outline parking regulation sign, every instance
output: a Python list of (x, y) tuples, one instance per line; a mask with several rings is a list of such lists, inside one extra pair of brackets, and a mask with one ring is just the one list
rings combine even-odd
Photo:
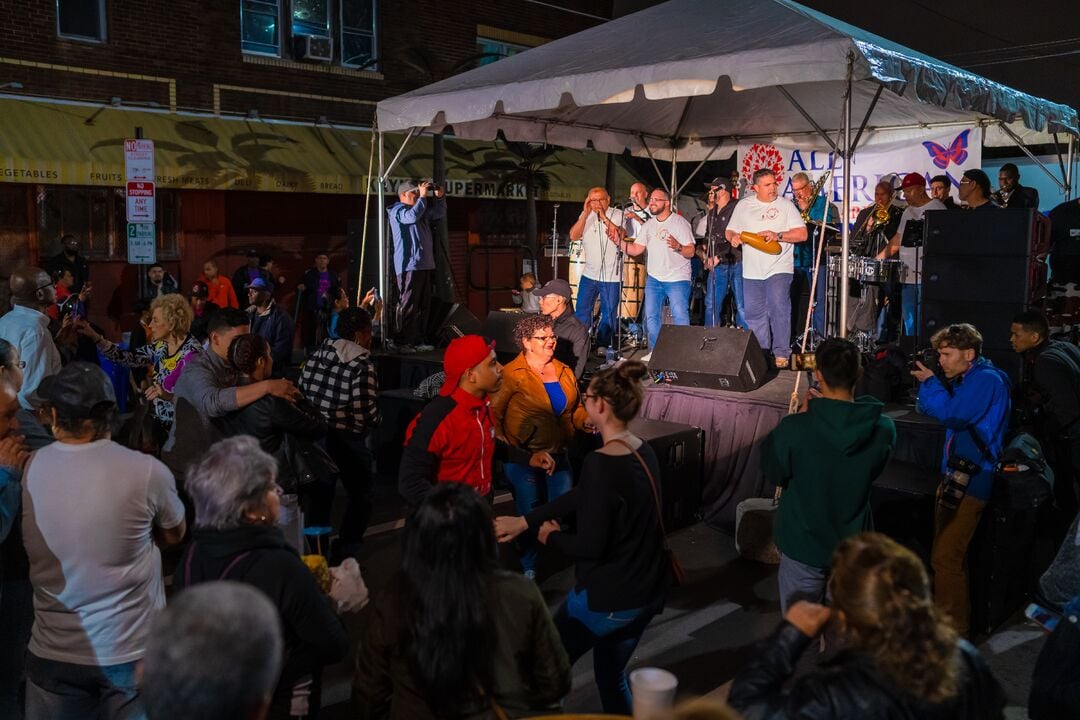
[(128, 247), (127, 252), (127, 262), (131, 264), (151, 264), (156, 262), (156, 229), (154, 223), (128, 223), (127, 230)]
[(154, 144), (152, 140), (142, 139), (124, 139), (125, 173), (127, 181), (154, 181)]
[(154, 182), (128, 181), (126, 190), (127, 204), (127, 222), (132, 223), (153, 223), (155, 219), (155, 186)]

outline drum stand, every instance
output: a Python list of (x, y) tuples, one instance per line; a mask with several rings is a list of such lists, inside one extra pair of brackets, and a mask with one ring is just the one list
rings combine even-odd
[(557, 266), (558, 264), (558, 244), (559, 238), (557, 230), (557, 218), (559, 203), (553, 204), (553, 218), (551, 234), (551, 247), (552, 269), (552, 279), (558, 279), (558, 274)]

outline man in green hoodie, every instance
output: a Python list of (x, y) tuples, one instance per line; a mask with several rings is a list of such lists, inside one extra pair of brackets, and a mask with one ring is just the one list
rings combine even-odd
[(872, 528), (870, 501), (871, 485), (885, 467), (896, 443), (896, 431), (893, 421), (882, 414), (883, 404), (871, 396), (854, 398), (854, 388), (861, 372), (859, 351), (852, 343), (841, 339), (829, 339), (821, 343), (815, 353), (816, 367), (814, 374), (820, 389), (811, 391), (804, 412), (786, 417), (762, 443), (762, 464), (766, 479), (783, 489), (775, 520), (774, 538), (782, 556), (778, 575), (782, 612), (797, 600), (820, 602), (824, 596), (828, 569), (833, 551), (841, 540)]

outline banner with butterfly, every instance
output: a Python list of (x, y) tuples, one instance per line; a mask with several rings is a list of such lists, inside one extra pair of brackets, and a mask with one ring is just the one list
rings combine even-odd
[[(922, 136), (857, 151), (852, 160), (851, 222), (860, 210), (874, 202), (874, 188), (881, 179), (895, 179), (893, 185), (898, 188), (900, 179), (909, 172), (921, 172), (927, 179), (927, 188), (932, 176), (947, 175), (953, 188), (952, 197), (956, 199), (961, 177), (966, 170), (982, 167), (982, 128), (974, 127), (930, 130)], [(834, 171), (823, 191), (840, 207), (844, 184), (842, 163), (819, 143), (808, 142), (804, 145), (777, 143), (745, 143), (739, 145), (737, 157), (740, 179), (745, 183), (748, 193), (753, 174), (757, 169), (767, 167), (774, 171), (783, 196), (792, 199), (791, 177), (798, 172), (805, 172), (815, 181), (832, 166)]]

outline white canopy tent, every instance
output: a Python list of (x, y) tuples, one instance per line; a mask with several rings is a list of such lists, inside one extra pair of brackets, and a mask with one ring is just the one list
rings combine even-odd
[[(441, 132), (451, 128), (456, 137), (494, 141), (500, 132), (508, 139), (635, 155), (672, 161), (671, 192), (678, 193), (674, 163), (729, 156), (740, 140), (816, 136), (836, 152), (846, 183), (855, 149), (922, 135), (931, 127), (993, 125), (998, 131), (985, 133), (986, 143), (1056, 142), (1059, 133), (1068, 137), (1069, 159), (1061, 161), (1059, 185), (1071, 186), (1073, 145), (1080, 126), (1075, 109), (1024, 94), (786, 0), (672, 0), (377, 104), (377, 132)], [(840, 327), (847, 326), (847, 277), (842, 277)], [(380, 221), (380, 271), (385, 279), (385, 229)], [(379, 180), (384, 180), (394, 165), (385, 166), (380, 141)], [(849, 199), (845, 190), (842, 217), (848, 217)], [(848, 229), (844, 224), (843, 251), (848, 252)], [(383, 195), (379, 194), (379, 218), (384, 221)]]

